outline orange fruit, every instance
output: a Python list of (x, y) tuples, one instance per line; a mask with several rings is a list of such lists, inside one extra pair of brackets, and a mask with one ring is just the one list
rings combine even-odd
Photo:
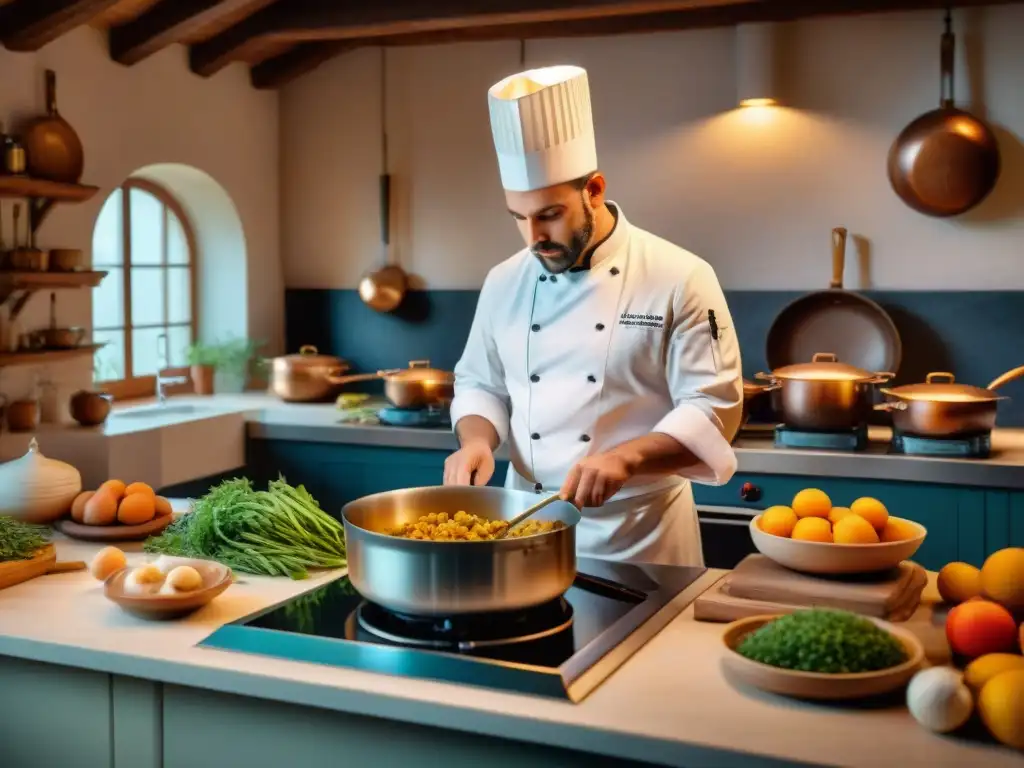
[(82, 522), (86, 525), (109, 525), (115, 522), (117, 513), (118, 499), (108, 490), (101, 490), (92, 495), (83, 505)]
[(760, 527), (763, 531), (772, 535), (789, 538), (798, 520), (796, 515), (791, 508), (779, 505), (768, 508), (761, 514)]
[(990, 733), (1001, 743), (1019, 750), (1024, 750), (1024, 670), (1017, 669), (1003, 672), (994, 676), (983, 685), (977, 701), (977, 709), (982, 721)]
[(120, 503), (117, 513), (118, 522), (127, 525), (136, 525), (148, 522), (154, 518), (155, 512), (155, 496), (141, 492), (136, 492), (125, 496)]
[(888, 509), (877, 499), (870, 497), (862, 497), (855, 500), (850, 507), (851, 512), (865, 519), (876, 531), (880, 531), (884, 528), (889, 517)]
[(124, 488), (124, 496), (133, 495), (133, 494), (144, 493), (148, 494), (151, 498), (155, 497), (155, 493), (152, 487), (145, 483), (141, 482), (133, 482)]
[(827, 518), (832, 508), (832, 504), (829, 496), (819, 489), (809, 488), (796, 493), (791, 506), (798, 518), (811, 517)]
[(94, 491), (83, 491), (75, 497), (72, 503), (70, 513), (73, 521), (79, 523), (83, 523), (84, 511), (85, 506), (88, 501), (96, 492)]
[(946, 565), (939, 572), (937, 578), (937, 587), (940, 595), (945, 602), (955, 605), (966, 601), (981, 594), (981, 570), (969, 564), (961, 562), (954, 562)]
[(125, 495), (126, 484), (122, 481), (117, 479), (107, 479), (97, 490), (97, 492), (105, 490), (118, 501)]
[(851, 514), (851, 510), (847, 507), (832, 507), (828, 515), (828, 519), (834, 526), (839, 520), (848, 515)]
[(1012, 652), (1018, 643), (1018, 627), (1012, 615), (1001, 605), (987, 600), (979, 599), (965, 602), (953, 608), (948, 614), (945, 627), (947, 639), (952, 650), (957, 654), (972, 659), (990, 653)]
[(791, 538), (795, 540), (819, 542), (831, 543), (833, 540), (831, 526), (828, 521), (822, 517), (806, 517), (798, 520), (792, 531)]
[(903, 541), (911, 539), (918, 535), (918, 530), (907, 521), (897, 518), (889, 517), (881, 531), (879, 537), (882, 542), (890, 542)]
[(981, 580), (982, 590), (985, 596), (1011, 610), (1024, 609), (1024, 547), (1012, 547), (997, 551), (986, 559), (981, 570)]
[(163, 496), (155, 496), (155, 512), (156, 516), (171, 516), (173, 511), (170, 501)]
[(833, 533), (835, 544), (851, 544), (862, 545), (879, 543), (878, 535), (869, 522), (854, 512), (838, 521), (834, 526)]

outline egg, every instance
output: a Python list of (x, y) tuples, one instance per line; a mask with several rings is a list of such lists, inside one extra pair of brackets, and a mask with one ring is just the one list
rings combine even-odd
[(89, 566), (89, 570), (91, 575), (98, 580), (103, 581), (113, 573), (127, 566), (125, 553), (116, 547), (112, 546), (107, 546), (97, 552), (92, 559)]
[(116, 521), (118, 501), (109, 491), (98, 491), (85, 502), (82, 515), (82, 522), (87, 525), (110, 525)]
[(86, 490), (78, 494), (73, 501), (70, 512), (73, 521), (79, 523), (84, 523), (84, 512), (86, 503), (95, 495), (95, 491)]
[(126, 593), (143, 595), (148, 594), (154, 594), (159, 590), (164, 578), (163, 574), (155, 565), (147, 564), (134, 569), (127, 576), (124, 581), (124, 588)]
[(166, 583), (181, 592), (189, 592), (199, 589), (202, 585), (202, 577), (196, 569), (188, 565), (182, 565), (174, 568), (167, 574)]
[(946, 733), (957, 729), (969, 719), (974, 707), (973, 695), (964, 683), (962, 673), (951, 667), (931, 667), (918, 672), (911, 680), (907, 688), (907, 706), (912, 716), (924, 727), (936, 733)]

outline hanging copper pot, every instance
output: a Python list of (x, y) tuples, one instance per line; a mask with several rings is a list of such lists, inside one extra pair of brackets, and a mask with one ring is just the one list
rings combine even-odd
[(81, 178), (84, 166), (84, 155), (81, 141), (74, 129), (58, 112), (56, 97), (56, 76), (54, 70), (46, 70), (45, 78), (47, 113), (31, 122), (24, 133), (22, 141), (25, 149), (28, 174), (35, 178), (67, 183), (77, 183)]

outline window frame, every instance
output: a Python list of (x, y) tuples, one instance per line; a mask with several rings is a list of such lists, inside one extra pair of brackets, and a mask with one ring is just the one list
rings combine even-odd
[[(132, 321), (131, 286), (131, 232), (130, 193), (133, 188), (150, 194), (163, 205), (164, 225), (163, 229), (162, 260), (160, 265), (147, 265), (147, 268), (159, 268), (166, 274), (169, 266), (167, 261), (168, 237), (168, 212), (173, 213), (178, 219), (184, 234), (189, 256), (188, 262), (190, 297), (190, 343), (194, 343), (198, 337), (197, 276), (198, 268), (198, 250), (195, 232), (189, 217), (182, 206), (165, 187), (147, 179), (133, 177), (126, 180), (117, 188), (121, 190), (122, 284), (124, 351), (123, 363), (126, 378), (117, 380), (94, 381), (94, 387), (110, 394), (117, 401), (155, 396), (156, 375), (132, 377), (132, 332), (135, 327)], [(179, 375), (185, 372), (183, 368), (169, 368), (159, 371), (171, 375)], [(165, 277), (165, 302), (166, 306), (166, 281)]]

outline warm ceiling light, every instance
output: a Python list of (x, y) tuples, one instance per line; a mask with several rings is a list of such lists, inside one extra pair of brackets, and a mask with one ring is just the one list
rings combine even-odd
[(743, 107), (770, 106), (778, 104), (777, 85), (776, 34), (775, 25), (771, 23), (749, 23), (736, 26), (736, 52), (737, 98), (738, 104)]

